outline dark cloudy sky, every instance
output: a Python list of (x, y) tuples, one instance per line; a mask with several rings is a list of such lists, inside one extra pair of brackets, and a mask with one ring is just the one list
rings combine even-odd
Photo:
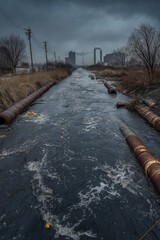
[[(48, 42), (48, 49), (49, 59), (53, 59), (53, 52), (56, 51), (57, 55), (63, 60), (69, 50), (86, 53), (85, 60), (86, 63), (93, 63), (93, 47), (101, 47), (104, 55), (113, 51), (112, 50), (125, 45), (127, 38), (131, 31), (141, 23), (146, 22), (155, 25), (159, 25), (160, 21), (160, 0), (0, 0), (0, 22), (1, 36), (6, 35), (13, 32), (22, 36), (28, 45), (27, 39), (24, 32), (24, 28), (30, 27), (33, 33), (32, 44), (33, 42), (33, 53), (35, 62), (42, 62), (44, 58), (43, 40)], [(78, 62), (82, 63), (82, 57), (78, 57)], [(28, 54), (28, 47), (27, 49), (27, 56)]]

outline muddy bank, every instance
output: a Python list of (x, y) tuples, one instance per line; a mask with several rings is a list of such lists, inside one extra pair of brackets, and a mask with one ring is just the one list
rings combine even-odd
[(146, 74), (145, 74), (144, 70), (128, 69), (108, 68), (100, 69), (92, 69), (92, 71), (95, 75), (97, 79), (104, 80), (104, 79), (112, 81), (113, 86), (115, 86), (118, 91), (124, 94), (132, 99), (136, 99), (140, 100), (145, 99), (151, 99), (156, 102), (156, 106), (152, 107), (152, 111), (159, 115), (160, 115), (160, 84), (158, 83), (158, 79), (157, 77), (157, 82), (152, 86), (149, 85)]
[(123, 84), (120, 83), (122, 82), (114, 81), (114, 83), (118, 91), (128, 96), (132, 99), (134, 99), (138, 101), (143, 101), (145, 99), (149, 99), (156, 103), (155, 106), (152, 107), (151, 110), (158, 115), (160, 115), (160, 87), (159, 85), (155, 86), (151, 86), (143, 89), (137, 89), (137, 88), (131, 91), (128, 91)]

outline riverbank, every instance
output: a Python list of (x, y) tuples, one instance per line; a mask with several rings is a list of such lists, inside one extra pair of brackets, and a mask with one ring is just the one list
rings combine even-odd
[(5, 110), (13, 105), (40, 88), (47, 85), (47, 84), (56, 82), (57, 83), (71, 74), (71, 70), (67, 69), (54, 69), (54, 70), (46, 72), (38, 72), (31, 74), (18, 75), (16, 76), (4, 77), (4, 76), (0, 78), (0, 112), (4, 111)]
[(114, 81), (114, 85), (118, 91), (128, 96), (132, 99), (142, 99), (147, 98), (151, 99), (156, 102), (156, 104), (152, 110), (157, 114), (160, 115), (160, 72), (158, 71), (156, 75), (154, 83), (151, 85), (148, 80), (147, 73), (143, 70), (145, 69), (135, 69), (123, 68), (103, 67), (93, 67), (89, 69), (95, 74), (95, 75), (97, 79), (106, 79)]

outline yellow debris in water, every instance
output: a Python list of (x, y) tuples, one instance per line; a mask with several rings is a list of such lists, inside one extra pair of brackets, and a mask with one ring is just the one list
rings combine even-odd
[(27, 115), (31, 117), (38, 117), (38, 114), (35, 112), (27, 112)]
[(52, 224), (48, 223), (46, 223), (45, 226), (46, 229), (51, 229), (52, 228)]
[(5, 138), (7, 136), (4, 134), (2, 135), (0, 135), (0, 138)]

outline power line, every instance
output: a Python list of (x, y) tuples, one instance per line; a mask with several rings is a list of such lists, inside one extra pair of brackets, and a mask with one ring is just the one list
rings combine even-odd
[(41, 42), (37, 39), (33, 33), (32, 34), (32, 38), (35, 42), (36, 40), (36, 42), (39, 46), (36, 45), (37, 47), (43, 49), (42, 42)]
[(54, 55), (55, 63), (57, 61), (56, 56), (56, 52), (54, 50)]

